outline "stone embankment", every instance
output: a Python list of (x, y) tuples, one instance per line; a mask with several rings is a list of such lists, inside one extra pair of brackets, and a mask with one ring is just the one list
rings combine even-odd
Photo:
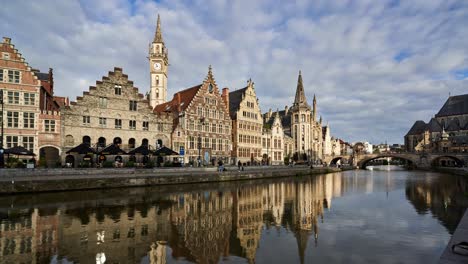
[(0, 194), (26, 193), (37, 192), (114, 188), (126, 187), (147, 186), (175, 184), (187, 184), (211, 182), (218, 182), (272, 178), (296, 176), (303, 176), (317, 174), (322, 174), (341, 171), (344, 169), (334, 168), (314, 168), (295, 166), (297, 167), (248, 167), (243, 171), (239, 171), (234, 167), (228, 168), (228, 170), (223, 172), (218, 172), (216, 168), (169, 168), (147, 169), (122, 168), (114, 169), (12, 169), (0, 170)]

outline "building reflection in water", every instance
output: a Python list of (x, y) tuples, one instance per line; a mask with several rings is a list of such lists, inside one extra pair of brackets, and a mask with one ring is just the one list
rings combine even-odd
[[(219, 191), (217, 187), (200, 192), (182, 192), (163, 195), (150, 188), (139, 189), (141, 192), (124, 198), (119, 194), (96, 198), (83, 202), (79, 198), (61, 203), (52, 210), (47, 202), (35, 209), (21, 209), (21, 203), (12, 207), (0, 206), (0, 263), (40, 263), (49, 262), (53, 259), (82, 263), (166, 263), (167, 258), (183, 259), (194, 263), (216, 263), (231, 256), (243, 257), (250, 263), (254, 263), (263, 230), (273, 228), (285, 228), (295, 235), (299, 259), (304, 263), (305, 253), (319, 244), (319, 227), (325, 220), (324, 212), (331, 209), (333, 199), (355, 191), (363, 193), (376, 191), (373, 175), (344, 177), (340, 174), (328, 174), (308, 178), (268, 183), (252, 182)], [(458, 216), (464, 212), (459, 208), (468, 206), (462, 196), (468, 191), (466, 180), (459, 178), (439, 177), (437, 184), (409, 180), (406, 184), (406, 196), (420, 214), (430, 211), (453, 233)], [(396, 186), (391, 179), (385, 177), (380, 179), (387, 192)]]
[(447, 175), (448, 176), (434, 178), (424, 181), (408, 181), (406, 185), (406, 196), (415, 209), (420, 214), (425, 214), (429, 212), (445, 226), (450, 234), (453, 234), (468, 205), (468, 201), (467, 197), (468, 191), (468, 180), (464, 177), (458, 177), (451, 175)]

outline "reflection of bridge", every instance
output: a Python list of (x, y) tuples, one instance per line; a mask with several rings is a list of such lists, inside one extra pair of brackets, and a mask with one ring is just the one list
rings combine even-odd
[(432, 166), (437, 166), (441, 160), (446, 160), (450, 161), (452, 165), (457, 166), (463, 166), (464, 164), (468, 164), (468, 153), (384, 153), (380, 154), (361, 154), (351, 155), (329, 156), (325, 157), (325, 162), (329, 165), (335, 164), (340, 160), (342, 160), (342, 164), (351, 163), (355, 166), (359, 166), (359, 168), (365, 168), (368, 162), (378, 159), (383, 158), (396, 158), (404, 160), (409, 162), (409, 164), (417, 168), (428, 168)]

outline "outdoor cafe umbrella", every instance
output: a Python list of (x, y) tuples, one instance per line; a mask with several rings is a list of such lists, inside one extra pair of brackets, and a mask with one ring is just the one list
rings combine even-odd
[(103, 149), (104, 150), (99, 151), (99, 154), (106, 155), (116, 155), (127, 154), (126, 152), (122, 150), (119, 146), (115, 144), (112, 144)]
[(74, 153), (81, 154), (85, 154), (96, 153), (94, 149), (91, 148), (88, 144), (84, 143), (81, 144), (67, 151), (66, 154)]
[(35, 156), (37, 155), (32, 152), (33, 151), (28, 150), (25, 148), (21, 146), (16, 146), (9, 149), (5, 149), (4, 153), (7, 154), (12, 155)]
[(178, 155), (180, 154), (171, 149), (164, 146), (155, 151), (154, 154), (157, 156), (169, 156)]
[(138, 154), (145, 155), (145, 156), (150, 154), (152, 152), (149, 149), (148, 145), (142, 145), (128, 152), (129, 155), (133, 155)]

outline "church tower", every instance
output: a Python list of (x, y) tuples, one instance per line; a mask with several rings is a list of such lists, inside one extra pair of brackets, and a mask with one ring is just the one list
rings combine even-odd
[(166, 48), (162, 37), (160, 16), (158, 14), (156, 30), (154, 38), (152, 42), (149, 47), (149, 53), (150, 77), (150, 88), (149, 99), (151, 107), (154, 108), (155, 106), (166, 102), (167, 94), (167, 83), (168, 59), (168, 52)]
[(291, 108), (292, 115), (291, 122), (291, 131), (292, 137), (294, 141), (294, 150), (298, 155), (299, 160), (309, 160), (311, 155), (311, 138), (310, 134), (311, 128), (311, 108), (308, 104), (305, 96), (301, 72), (299, 72), (297, 87), (296, 91), (295, 100)]

